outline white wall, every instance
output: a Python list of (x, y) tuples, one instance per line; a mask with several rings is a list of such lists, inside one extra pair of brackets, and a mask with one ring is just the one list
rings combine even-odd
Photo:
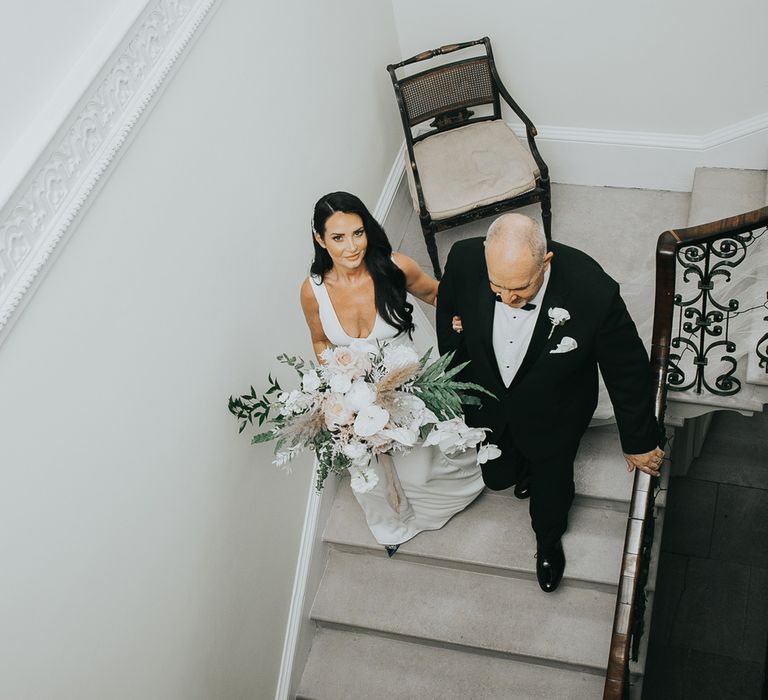
[(344, 0), (264, 5), (244, 0), (225, 0), (1, 348), (0, 352), (0, 698), (112, 699), (270, 698), (274, 692), (309, 479), (307, 459), (288, 476), (270, 465), (270, 448), (253, 448), (226, 410), (226, 398), (253, 383), (262, 389), (279, 351), (308, 354), (311, 348), (298, 305), (298, 292), (311, 252), (308, 224), (314, 199), (330, 189), (351, 189), (374, 206), (402, 137), (385, 65), (400, 54), (390, 4)]
[(0, 12), (0, 94), (3, 98), (0, 113), (0, 207), (4, 203), (61, 124), (143, 7), (147, 4), (147, 0), (69, 0), (62, 2), (47, 0), (3, 0)]
[(768, 112), (768, 74), (765, 69), (764, 35), (768, 24), (768, 4), (763, 0), (735, 0), (726, 4), (716, 0), (648, 0), (634, 3), (605, 0), (528, 2), (497, 0), (469, 3), (457, 0), (392, 0), (403, 57), (445, 44), (490, 36), (502, 79), (537, 125), (681, 134), (702, 134)]

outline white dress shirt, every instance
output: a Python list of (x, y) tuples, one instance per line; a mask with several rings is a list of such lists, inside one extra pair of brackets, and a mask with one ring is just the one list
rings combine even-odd
[(513, 308), (500, 301), (495, 302), (492, 340), (494, 352), (502, 379), (505, 386), (509, 387), (521, 365), (527, 351), (541, 308), (542, 303), (549, 280), (551, 268), (547, 267), (542, 286), (536, 295), (529, 303), (534, 304), (536, 308), (528, 311), (518, 308)]

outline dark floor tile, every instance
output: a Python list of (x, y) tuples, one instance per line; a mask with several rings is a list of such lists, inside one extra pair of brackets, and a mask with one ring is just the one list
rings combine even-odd
[(643, 686), (642, 700), (758, 700), (762, 697), (761, 693), (763, 676), (761, 664), (737, 660), (719, 655), (688, 649), (657, 644), (650, 647)]
[(653, 610), (650, 631), (650, 639), (655, 642), (665, 644), (669, 642), (672, 629), (684, 588), (688, 557), (668, 552), (662, 551), (660, 556), (656, 587), (653, 600)]
[(686, 676), (682, 698), (702, 700), (760, 700), (762, 693), (763, 670), (761, 664), (734, 659), (714, 654), (692, 651), (686, 662)]
[(768, 568), (768, 491), (737, 486), (720, 484), (712, 537), (711, 558), (725, 561), (738, 562), (758, 567)]
[(686, 660), (690, 653), (687, 649), (671, 647), (651, 641), (649, 648), (643, 683), (642, 700), (678, 700), (683, 697), (686, 671)]
[(701, 456), (693, 461), (686, 476), (693, 478), (716, 482), (762, 489), (768, 489), (768, 442), (761, 447), (754, 444), (740, 448), (742, 455), (725, 447), (720, 450), (705, 448), (702, 452)]
[(751, 416), (746, 416), (734, 411), (719, 411), (714, 417), (707, 438), (707, 442), (713, 439), (718, 439), (723, 436), (729, 436), (743, 442), (756, 441), (768, 442), (768, 412), (757, 413)]
[(742, 659), (761, 663), (766, 661), (766, 656), (768, 640), (768, 570), (764, 569), (752, 568), (750, 572), (750, 578), (741, 655)]
[(690, 558), (687, 568), (684, 587), (671, 629), (669, 640), (671, 645), (737, 658), (741, 652), (750, 580), (750, 568), (736, 563)]
[(683, 477), (675, 477), (670, 479), (662, 547), (666, 551), (684, 555), (704, 557), (709, 556), (718, 485), (710, 482)]

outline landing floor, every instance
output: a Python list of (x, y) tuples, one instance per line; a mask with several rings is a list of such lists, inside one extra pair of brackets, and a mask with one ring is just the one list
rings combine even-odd
[(715, 417), (701, 453), (685, 477), (673, 477), (670, 482), (643, 697), (649, 700), (681, 699), (744, 700), (765, 698), (766, 642), (768, 638), (768, 412), (749, 417), (731, 412), (720, 412)]

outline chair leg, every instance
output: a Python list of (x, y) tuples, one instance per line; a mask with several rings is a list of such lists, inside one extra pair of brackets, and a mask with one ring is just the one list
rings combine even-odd
[(439, 260), (434, 230), (424, 230), (424, 236), (427, 249), (432, 263), (435, 279), (440, 280), (442, 276)]
[(542, 220), (545, 236), (547, 240), (551, 240), (551, 221), (552, 217), (551, 210), (551, 191), (550, 182), (548, 178), (541, 180), (541, 184), (544, 189), (544, 193), (541, 198)]

